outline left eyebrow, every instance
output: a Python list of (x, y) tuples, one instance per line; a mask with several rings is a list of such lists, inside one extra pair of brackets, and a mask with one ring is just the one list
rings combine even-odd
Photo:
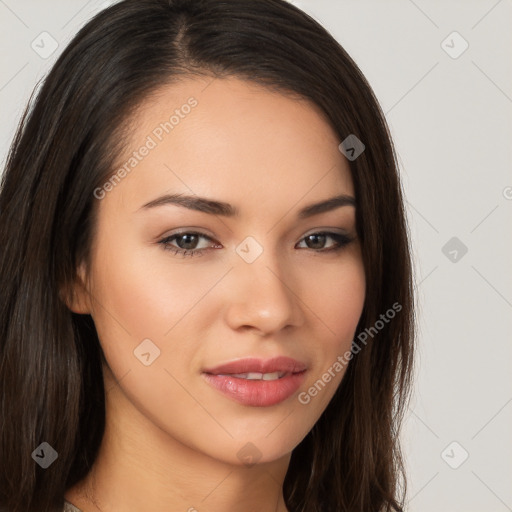
[(307, 218), (345, 206), (356, 206), (355, 198), (351, 196), (345, 195), (339, 195), (329, 199), (316, 203), (307, 206), (302, 209), (298, 212), (298, 218), (303, 219)]
[[(142, 205), (139, 211), (166, 205), (175, 205), (209, 214), (218, 215), (228, 217), (235, 217), (240, 215), (239, 210), (235, 207), (228, 203), (201, 197), (195, 195), (175, 194), (166, 194)], [(346, 195), (339, 195), (307, 206), (301, 209), (296, 216), (300, 219), (304, 219), (345, 206), (351, 206), (355, 207), (356, 203), (354, 197)]]

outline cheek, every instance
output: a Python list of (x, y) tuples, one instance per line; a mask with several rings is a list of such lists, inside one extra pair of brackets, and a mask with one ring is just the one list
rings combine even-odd
[(315, 285), (308, 288), (309, 292), (304, 294), (305, 300), (309, 302), (311, 309), (318, 317), (318, 322), (324, 326), (325, 342), (324, 348), (328, 351), (345, 349), (351, 342), (361, 315), (365, 299), (365, 289), (366, 285), (364, 267), (358, 251), (353, 251), (343, 257), (342, 261), (332, 266), (319, 266), (315, 276)]
[[(121, 246), (121, 239), (117, 243), (99, 244), (93, 276), (93, 294), (96, 299), (93, 318), (106, 359), (116, 376), (121, 376), (130, 369), (133, 378), (137, 372), (157, 369), (161, 372), (166, 368), (181, 379), (189, 365), (184, 363), (192, 360), (202, 340), (197, 331), (206, 328), (204, 309), (212, 301), (208, 294), (227, 268), (212, 268), (199, 262), (182, 261), (159, 247), (150, 250), (125, 243)], [(147, 368), (136, 358), (138, 354), (146, 354), (149, 349), (151, 361), (154, 354), (158, 356)], [(168, 382), (169, 376), (164, 373), (163, 378)], [(143, 374), (141, 383), (147, 378)]]
[(150, 337), (162, 338), (180, 322), (214, 284), (219, 277), (212, 272), (202, 271), (196, 264), (193, 269), (185, 262), (175, 263), (174, 256), (157, 247), (148, 250), (135, 247), (127, 247), (119, 253), (123, 253), (121, 258), (106, 250), (97, 253), (102, 255), (94, 277), (93, 285), (94, 293), (102, 307), (97, 307), (96, 316), (98, 323), (112, 324), (117, 322), (135, 339)]
[(316, 346), (311, 374), (304, 387), (305, 393), (299, 397), (299, 401), (311, 414), (311, 418), (318, 417), (328, 404), (342, 380), (350, 360), (345, 356), (351, 349), (357, 326), (364, 306), (366, 285), (364, 267), (358, 250), (349, 254), (341, 261), (329, 268), (323, 267), (316, 272), (315, 287), (311, 287), (304, 300), (315, 314), (312, 318), (316, 318)]

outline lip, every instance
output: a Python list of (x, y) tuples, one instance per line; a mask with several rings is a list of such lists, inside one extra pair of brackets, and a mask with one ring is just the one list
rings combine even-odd
[[(303, 363), (288, 357), (282, 356), (267, 360), (248, 358), (226, 363), (213, 368), (203, 370), (202, 376), (209, 385), (231, 399), (243, 405), (258, 407), (268, 407), (282, 402), (294, 394), (299, 388), (303, 382), (307, 367)], [(284, 372), (288, 374), (276, 380), (250, 380), (233, 376), (232, 374), (251, 373), (273, 373), (276, 372)]]
[(271, 373), (276, 372), (297, 373), (306, 370), (307, 366), (301, 362), (286, 356), (280, 356), (265, 360), (254, 358), (246, 358), (233, 361), (211, 368), (202, 369), (204, 373), (216, 375), (223, 374), (235, 374), (255, 372), (258, 373)]

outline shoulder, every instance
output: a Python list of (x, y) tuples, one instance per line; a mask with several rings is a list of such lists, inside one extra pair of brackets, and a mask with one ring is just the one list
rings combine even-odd
[(78, 508), (76, 507), (72, 504), (66, 500), (65, 499), (64, 504), (63, 512), (83, 512)]

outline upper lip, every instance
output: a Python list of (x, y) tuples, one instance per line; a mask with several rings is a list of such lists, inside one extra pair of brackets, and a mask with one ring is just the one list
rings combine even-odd
[(283, 356), (268, 359), (246, 358), (233, 361), (210, 368), (203, 369), (203, 372), (215, 375), (224, 374), (265, 373), (283, 372), (286, 373), (298, 373), (303, 371), (307, 368), (305, 364), (292, 358)]

